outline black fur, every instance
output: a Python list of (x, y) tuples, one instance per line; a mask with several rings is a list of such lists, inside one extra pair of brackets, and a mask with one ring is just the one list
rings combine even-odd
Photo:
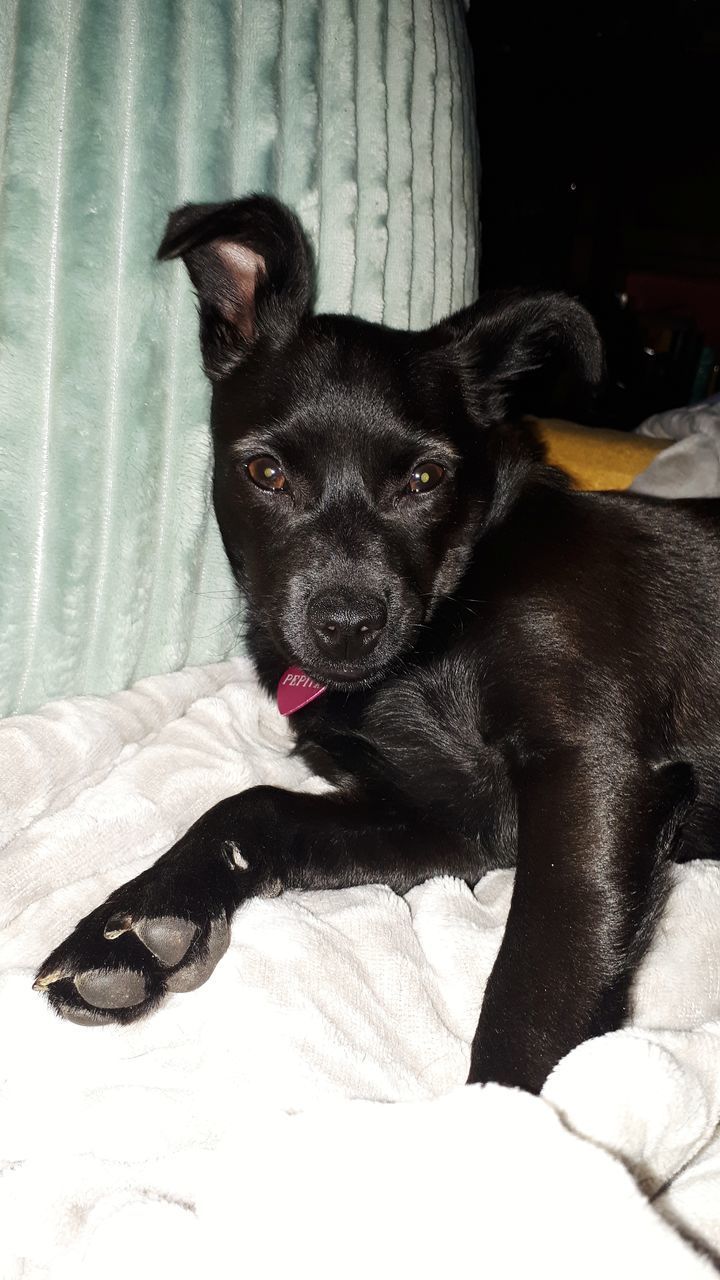
[[(319, 798), (262, 786), (225, 801), (206, 814), (163, 859), (86, 918), (45, 964), (38, 979), (59, 1012), (86, 1020), (132, 1019), (216, 961), (225, 920), (252, 894), (383, 881), (400, 892), (436, 873), (449, 873), (473, 883), (490, 867), (518, 865), (506, 935), (485, 994), (468, 1077), (539, 1089), (553, 1065), (584, 1038), (618, 1026), (626, 1015), (629, 982), (663, 901), (663, 867), (671, 853), (684, 858), (715, 854), (720, 800), (720, 503), (667, 503), (623, 495), (573, 493), (563, 475), (545, 465), (540, 448), (519, 417), (548, 376), (595, 382), (602, 369), (593, 321), (577, 303), (562, 295), (494, 295), (422, 333), (397, 332), (345, 317), (311, 315), (312, 267), (296, 217), (272, 199), (255, 197), (224, 206), (188, 206), (171, 216), (159, 256), (182, 256), (199, 295), (204, 364), (213, 381), (214, 502), (227, 553), (248, 602), (248, 643), (262, 683), (273, 693), (284, 668), (296, 661), (329, 691), (293, 718), (298, 750), (338, 788)], [(196, 925), (188, 952), (161, 956), (140, 938), (144, 924), (169, 918)], [(129, 970), (143, 975), (145, 996), (108, 1011), (98, 994)], [(287, 480), (279, 490), (256, 487), (247, 464), (266, 454)], [(409, 492), (408, 479), (430, 461), (445, 470), (441, 482), (424, 492)]]

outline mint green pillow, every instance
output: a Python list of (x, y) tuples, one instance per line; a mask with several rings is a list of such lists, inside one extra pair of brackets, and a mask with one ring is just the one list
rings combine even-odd
[(222, 658), (241, 648), (238, 602), (210, 509), (209, 391), (200, 369), (194, 302), (181, 265), (157, 266), (154, 257), (169, 209), (187, 200), (211, 201), (264, 190), (278, 195), (296, 208), (316, 248), (319, 264), (318, 310), (348, 311), (389, 325), (420, 327), (473, 300), (477, 265), (477, 153), (471, 72), (462, 0), (4, 0), (0, 25), (0, 713), (33, 708), (53, 696), (120, 689), (143, 675)]

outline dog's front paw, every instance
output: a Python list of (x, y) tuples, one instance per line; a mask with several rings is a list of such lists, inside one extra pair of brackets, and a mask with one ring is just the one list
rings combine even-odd
[(174, 911), (168, 896), (160, 910), (140, 878), (115, 892), (107, 902), (83, 919), (70, 936), (51, 953), (38, 972), (33, 988), (45, 993), (55, 1011), (66, 1019), (83, 1024), (128, 1023), (155, 1009), (167, 993), (191, 991), (206, 981), (229, 945), (228, 913), (220, 903), (186, 903)]

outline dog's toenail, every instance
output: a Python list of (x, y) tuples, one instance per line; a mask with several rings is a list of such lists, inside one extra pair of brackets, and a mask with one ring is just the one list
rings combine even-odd
[(224, 841), (222, 845), (222, 851), (232, 868), (243, 870), (248, 869), (249, 863), (242, 854), (237, 844), (231, 841)]
[(124, 968), (110, 969), (92, 969), (76, 976), (74, 981), (77, 991), (88, 1004), (104, 1009), (128, 1008), (140, 1003), (145, 997), (146, 991), (145, 982), (141, 974)]
[(54, 971), (46, 976), (38, 976), (35, 980), (32, 985), (33, 990), (40, 991), (46, 990), (48, 986), (69, 976), (71, 976), (60, 971)]
[(141, 919), (134, 927), (135, 934), (155, 957), (165, 966), (172, 967), (180, 963), (197, 935), (197, 927), (189, 920), (173, 916)]
[(132, 918), (129, 913), (119, 912), (109, 918), (104, 928), (103, 935), (107, 940), (113, 940), (130, 930), (132, 926)]

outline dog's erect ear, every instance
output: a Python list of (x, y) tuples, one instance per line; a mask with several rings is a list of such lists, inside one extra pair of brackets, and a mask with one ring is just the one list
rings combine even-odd
[(277, 344), (286, 341), (310, 306), (312, 291), (312, 261), (309, 246), (297, 217), (279, 202), (268, 196), (255, 196), (223, 204), (186, 205), (171, 213), (158, 254), (160, 260), (182, 257), (199, 298), (200, 338), (205, 370), (209, 378), (218, 380), (236, 368), (261, 336)]
[(442, 350), (451, 358), (459, 373), (468, 404), (480, 421), (499, 421), (519, 412), (545, 413), (545, 405), (553, 402), (554, 389), (561, 385), (568, 399), (577, 399), (580, 390), (586, 393), (599, 387), (603, 372), (603, 353), (599, 334), (589, 313), (580, 303), (565, 294), (550, 292), (526, 293), (514, 291), (486, 293), (479, 301), (436, 327)]

